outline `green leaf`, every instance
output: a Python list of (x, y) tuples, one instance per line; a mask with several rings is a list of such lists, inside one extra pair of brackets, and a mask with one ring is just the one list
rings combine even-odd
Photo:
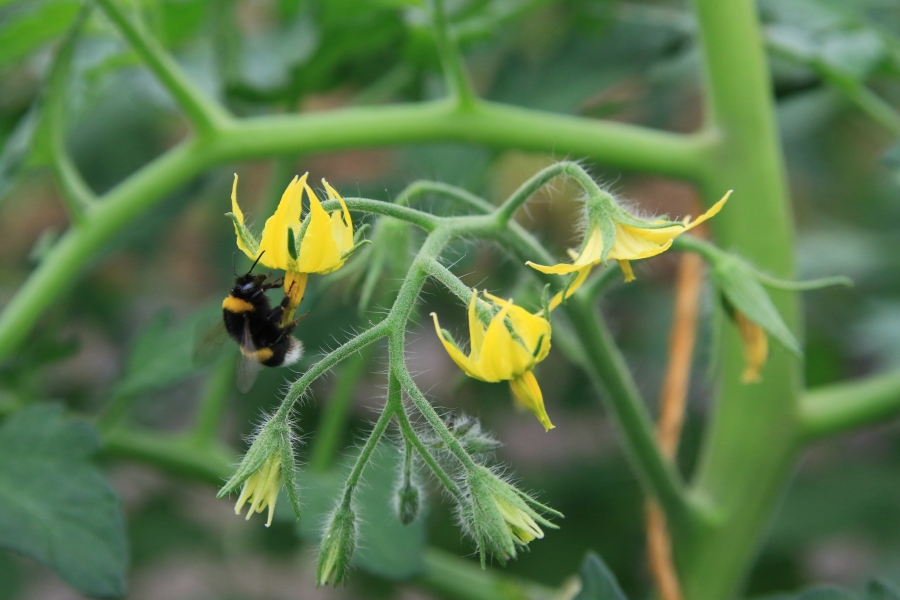
[(197, 372), (200, 368), (194, 359), (195, 350), (196, 324), (207, 319), (207, 308), (194, 314), (185, 322), (173, 324), (169, 312), (159, 313), (142, 332), (133, 347), (127, 362), (125, 374), (116, 387), (115, 393), (128, 395), (137, 394), (164, 387), (180, 381)]
[(7, 21), (0, 30), (0, 67), (26, 56), (39, 47), (65, 32), (80, 10), (80, 3), (72, 0), (38, 3), (37, 8)]
[(900, 600), (900, 592), (892, 585), (880, 580), (874, 580), (867, 585), (865, 600)]
[(778, 340), (789, 350), (798, 355), (802, 353), (800, 347), (793, 334), (784, 322), (752, 268), (737, 257), (722, 253), (715, 262), (712, 277), (714, 283), (731, 305)]
[[(403, 456), (394, 445), (381, 443), (363, 474), (364, 483), (356, 490), (353, 507), (358, 517), (357, 523), (358, 543), (352, 564), (365, 571), (396, 581), (405, 581), (423, 574), (427, 568), (424, 561), (425, 537), (424, 519), (420, 517), (408, 525), (402, 525), (392, 507), (397, 480), (397, 473)], [(299, 534), (308, 539), (318, 539), (321, 535), (321, 527), (327, 515), (332, 511), (343, 488), (343, 478), (336, 473), (347, 473), (354, 459), (330, 473), (316, 473), (305, 471), (297, 474), (304, 508), (304, 516), (298, 523)]]
[(819, 587), (811, 589), (805, 590), (797, 594), (791, 594), (772, 596), (767, 596), (764, 600), (856, 600), (856, 596), (848, 591), (839, 588), (831, 587)]
[(23, 117), (22, 116), (0, 150), (0, 199), (2, 199), (15, 182), (22, 168), (28, 161), (39, 121), (40, 108), (36, 102)]
[(119, 597), (125, 594), (125, 575), (127, 564), (127, 548), (120, 502), (104, 474), (90, 460), (100, 445), (99, 436), (88, 423), (67, 419), (59, 405), (36, 405), (25, 409), (9, 418), (0, 429), (0, 546), (28, 555), (52, 568), (70, 585), (84, 594), (101, 597)]
[(581, 589), (572, 600), (627, 600), (614, 575), (600, 557), (595, 552), (588, 552), (583, 560), (579, 575), (581, 580)]

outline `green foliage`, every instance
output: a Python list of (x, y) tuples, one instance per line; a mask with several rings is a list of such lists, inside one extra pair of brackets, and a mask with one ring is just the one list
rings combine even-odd
[(23, 2), (18, 4), (25, 9), (17, 12), (4, 23), (0, 31), (0, 68), (26, 56), (41, 46), (53, 40), (65, 32), (74, 20), (80, 9), (80, 2), (72, 0)]
[(142, 331), (134, 343), (128, 358), (124, 372), (114, 389), (117, 395), (130, 396), (164, 388), (195, 374), (203, 365), (198, 365), (195, 359), (198, 327), (209, 324), (212, 310), (202, 309), (180, 323), (174, 322), (172, 314), (166, 311), (159, 313)]
[(101, 445), (97, 434), (88, 424), (65, 417), (59, 405), (37, 405), (21, 410), (0, 426), (0, 545), (35, 558), (53, 569), (71, 586), (85, 594), (101, 597), (119, 597), (125, 594), (125, 575), (128, 553), (119, 499), (101, 470), (93, 463), (92, 458)]
[(588, 552), (583, 560), (579, 574), (581, 585), (580, 591), (574, 596), (573, 600), (627, 600), (615, 577), (600, 556), (593, 552)]

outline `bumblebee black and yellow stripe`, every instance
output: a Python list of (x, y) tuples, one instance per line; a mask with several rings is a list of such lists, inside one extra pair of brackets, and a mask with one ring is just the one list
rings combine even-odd
[(230, 295), (223, 300), (222, 307), (225, 310), (234, 313), (252, 312), (254, 309), (254, 305), (246, 300)]

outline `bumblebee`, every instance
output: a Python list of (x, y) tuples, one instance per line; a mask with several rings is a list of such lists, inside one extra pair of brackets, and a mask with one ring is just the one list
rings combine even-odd
[(299, 319), (282, 327), (281, 321), (289, 300), (287, 295), (278, 306), (272, 308), (265, 292), (280, 287), (282, 280), (278, 279), (268, 282), (266, 274), (252, 274), (253, 269), (262, 257), (261, 253), (246, 274), (236, 277), (234, 286), (222, 304), (223, 322), (227, 334), (239, 344), (241, 354), (237, 374), (237, 386), (241, 392), (248, 392), (262, 366), (276, 367), (293, 365), (303, 356), (303, 344), (291, 335)]

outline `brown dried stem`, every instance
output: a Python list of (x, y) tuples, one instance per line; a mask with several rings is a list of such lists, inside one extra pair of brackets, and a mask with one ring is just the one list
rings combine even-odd
[[(682, 256), (678, 272), (674, 314), (669, 346), (669, 362), (661, 393), (660, 410), (657, 427), (657, 437), (663, 454), (670, 460), (674, 460), (682, 428), (689, 382), (693, 350), (695, 344), (699, 297), (703, 281), (703, 261), (697, 254), (687, 253)], [(651, 573), (662, 600), (683, 600), (676, 571), (672, 560), (671, 545), (664, 514), (655, 502), (648, 501), (646, 509), (648, 556)]]

